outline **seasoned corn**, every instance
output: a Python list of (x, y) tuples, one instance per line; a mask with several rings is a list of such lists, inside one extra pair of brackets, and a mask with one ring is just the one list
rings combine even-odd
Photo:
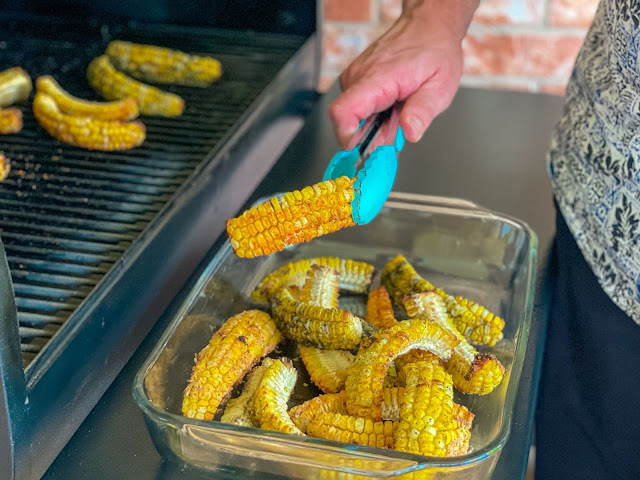
[(354, 443), (362, 445), (383, 448), (394, 448), (394, 434), (399, 422), (385, 421), (374, 421), (368, 418), (357, 417), (336, 413), (324, 413), (313, 418), (307, 428), (308, 435), (320, 438), (347, 443)]
[[(397, 382), (401, 385), (406, 385), (406, 380), (404, 367), (408, 364), (423, 361), (429, 362), (444, 368), (445, 364), (438, 356), (431, 352), (424, 350), (412, 350), (405, 354), (397, 357), (394, 361), (397, 372)], [(456, 350), (459, 346), (459, 345), (454, 348), (453, 356)]]
[(339, 273), (334, 269), (327, 266), (317, 265), (312, 265), (307, 273), (306, 279), (300, 294), (300, 299), (302, 302), (327, 308), (338, 308), (339, 284)]
[(220, 420), (222, 422), (243, 426), (260, 427), (255, 412), (255, 398), (256, 392), (267, 368), (273, 364), (274, 360), (270, 358), (265, 358), (261, 365), (255, 368), (247, 375), (244, 386), (240, 395), (236, 398), (229, 400), (226, 405), (222, 416)]
[(261, 428), (287, 433), (303, 435), (302, 431), (295, 425), (289, 416), (287, 409), (287, 402), (295, 385), (297, 377), (297, 372), (288, 358), (276, 359), (265, 371), (255, 394), (255, 413)]
[(388, 293), (385, 287), (383, 285), (377, 289), (370, 291), (367, 303), (367, 310), (366, 321), (378, 329), (383, 329), (391, 326), (396, 323), (396, 319), (394, 315), (393, 307)]
[(289, 412), (290, 417), (294, 423), (302, 432), (306, 433), (308, 426), (312, 419), (323, 414), (328, 412), (335, 413), (346, 413), (346, 393), (344, 391), (337, 393), (332, 393), (320, 395), (292, 408)]
[(136, 81), (117, 71), (110, 62), (105, 54), (94, 59), (89, 65), (87, 71), (87, 76), (90, 86), (107, 100), (118, 100), (133, 98), (137, 100), (141, 112), (146, 115), (157, 115), (169, 117), (178, 116), (184, 112), (184, 100), (177, 95), (163, 91), (155, 87)]
[(36, 92), (33, 103), (33, 113), (39, 124), (53, 137), (68, 144), (92, 150), (110, 151), (131, 149), (142, 144), (146, 134), (144, 125), (137, 121), (131, 122), (107, 121), (85, 117), (76, 117), (61, 113), (52, 97), (42, 92)]
[(133, 77), (150, 83), (177, 84), (200, 87), (207, 87), (220, 78), (222, 73), (222, 68), (220, 62), (214, 58), (191, 55), (178, 51), (151, 45), (144, 45), (121, 41), (113, 41), (107, 46), (106, 54), (117, 69), (127, 73)]
[(241, 381), (246, 373), (263, 357), (272, 351), (281, 339), (281, 335), (272, 319), (267, 313), (257, 310), (249, 310), (229, 318), (214, 334), (205, 348), (197, 354), (194, 367), (183, 397), (182, 412), (186, 417), (209, 420), (213, 419), (219, 405), (229, 397), (233, 387)]
[(26, 71), (20, 67), (14, 67), (0, 72), (0, 107), (4, 107), (26, 100), (29, 96), (32, 90), (32, 80)]
[(344, 389), (345, 383), (349, 368), (353, 365), (355, 357), (351, 352), (340, 350), (326, 350), (300, 345), (299, 350), (300, 356), (308, 372), (312, 382), (325, 393), (336, 393)]
[(23, 127), (23, 119), (21, 110), (14, 108), (7, 108), (5, 109), (0, 109), (0, 134), (12, 134), (20, 132)]
[(316, 237), (330, 233), (355, 224), (353, 220), (351, 203), (354, 198), (353, 179), (342, 177), (335, 180), (328, 180), (305, 188), (300, 191), (286, 193), (281, 198), (275, 197), (245, 212), (240, 216), (227, 221), (227, 231), (233, 251), (240, 257), (252, 258), (257, 256), (266, 255), (282, 250), (288, 245), (307, 242)]
[(327, 308), (305, 304), (294, 297), (289, 288), (284, 288), (272, 299), (272, 311), (278, 326), (286, 337), (297, 341), (303, 345), (312, 346), (325, 349), (352, 349), (357, 347), (362, 337), (362, 326), (359, 318), (337, 308)]
[(89, 101), (77, 98), (71, 95), (63, 89), (59, 85), (51, 75), (38, 77), (36, 81), (36, 87), (37, 91), (45, 93), (53, 98), (61, 112), (70, 115), (81, 117), (90, 117), (105, 120), (119, 120), (124, 121), (136, 118), (139, 114), (138, 104), (136, 99), (132, 98), (111, 102), (97, 102)]

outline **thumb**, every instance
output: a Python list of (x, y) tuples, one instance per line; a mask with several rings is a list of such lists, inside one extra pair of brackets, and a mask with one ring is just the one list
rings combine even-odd
[(406, 140), (410, 142), (418, 142), (426, 130), (430, 125), (435, 117), (447, 108), (453, 98), (453, 93), (443, 93), (443, 86), (438, 82), (431, 81), (428, 81), (406, 100), (400, 119), (400, 124), (403, 130)]

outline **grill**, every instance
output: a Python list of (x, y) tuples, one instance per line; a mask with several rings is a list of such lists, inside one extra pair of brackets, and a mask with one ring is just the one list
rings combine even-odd
[(218, 144), (304, 41), (290, 36), (239, 35), (228, 32), (199, 31), (197, 35), (183, 28), (133, 25), (108, 26), (76, 23), (46, 18), (0, 20), (0, 65), (4, 68), (20, 64), (34, 77), (53, 74), (62, 86), (78, 97), (100, 100), (85, 81), (86, 66), (96, 56), (101, 54), (109, 41), (117, 38), (178, 48), (192, 53), (216, 56), (223, 64), (224, 80), (209, 88), (161, 87), (183, 96), (186, 103), (185, 114), (176, 118), (142, 117), (147, 129), (147, 139), (141, 147), (122, 153), (90, 152), (55, 141), (39, 127), (30, 110), (30, 100), (23, 105), (24, 127), (20, 134), (0, 137), (0, 148), (12, 161), (12, 173), (0, 186), (0, 231), (5, 247), (16, 295), (23, 365), (27, 368), (60, 327), (86, 299), (183, 184), (214, 151)]

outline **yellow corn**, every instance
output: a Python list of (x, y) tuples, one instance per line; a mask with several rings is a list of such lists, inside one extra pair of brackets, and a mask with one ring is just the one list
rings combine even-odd
[(391, 326), (396, 323), (393, 309), (389, 295), (385, 287), (383, 285), (377, 289), (370, 291), (367, 303), (367, 312), (366, 321), (378, 329), (383, 329)]
[(0, 181), (2, 181), (7, 178), (11, 170), (11, 163), (10, 161), (4, 154), (0, 153)]
[(324, 413), (313, 418), (307, 428), (308, 435), (321, 438), (347, 443), (354, 443), (362, 445), (383, 448), (394, 448), (394, 434), (399, 422), (385, 421), (374, 421), (368, 418), (357, 417), (335, 413)]
[(223, 422), (242, 426), (261, 427), (255, 415), (255, 398), (256, 392), (267, 368), (273, 364), (274, 360), (270, 358), (265, 358), (261, 365), (255, 368), (247, 375), (242, 392), (237, 398), (230, 399), (227, 403), (220, 421)]
[(339, 274), (336, 270), (326, 266), (316, 265), (312, 265), (307, 274), (305, 282), (300, 293), (300, 300), (306, 303), (327, 308), (338, 308), (339, 284)]
[(419, 362), (406, 365), (407, 384), (400, 410), (401, 420), (395, 435), (395, 445), (397, 450), (424, 455), (442, 457), (447, 454), (447, 445), (451, 442), (452, 436), (445, 433), (459, 427), (453, 416), (453, 389), (451, 377), (440, 367), (428, 362)]
[(290, 360), (285, 358), (275, 360), (264, 373), (255, 395), (255, 412), (261, 428), (287, 433), (303, 435), (303, 432), (298, 429), (289, 416), (287, 409), (287, 402), (296, 383), (297, 373)]
[(23, 122), (22, 113), (20, 109), (14, 108), (8, 108), (4, 109), (0, 109), (0, 134), (12, 134), (20, 132), (23, 126)]
[(191, 55), (178, 51), (151, 45), (144, 45), (121, 41), (112, 41), (105, 50), (115, 68), (129, 74), (133, 77), (150, 83), (173, 84), (201, 87), (209, 86), (221, 77), (222, 69), (220, 62), (214, 58)]
[(131, 149), (142, 144), (145, 138), (145, 128), (143, 124), (137, 121), (131, 122), (107, 121), (85, 117), (75, 117), (61, 113), (52, 97), (42, 92), (36, 92), (33, 103), (33, 113), (39, 124), (53, 137), (68, 144), (92, 150), (110, 151)]
[(282, 250), (288, 245), (307, 242), (316, 237), (330, 233), (355, 224), (353, 220), (351, 203), (354, 198), (353, 184), (355, 179), (341, 177), (335, 180), (327, 180), (301, 190), (287, 193), (280, 198), (276, 197), (248, 210), (238, 217), (227, 220), (227, 230), (233, 250), (240, 257), (252, 258), (257, 256), (266, 255)]
[(404, 395), (405, 388), (401, 387), (393, 387), (391, 388), (384, 388), (383, 391), (382, 414), (382, 419), (385, 420), (400, 421), (400, 410)]
[(312, 419), (323, 414), (328, 412), (335, 413), (346, 413), (346, 393), (344, 391), (337, 393), (332, 393), (320, 395), (292, 408), (289, 412), (290, 417), (294, 423), (302, 432), (306, 433), (308, 426)]
[(475, 416), (467, 407), (459, 404), (454, 403), (453, 414), (454, 418), (460, 427), (470, 430)]
[(272, 319), (267, 313), (257, 310), (248, 310), (229, 318), (214, 334), (205, 348), (196, 355), (194, 367), (183, 397), (182, 414), (188, 417), (209, 420), (213, 419), (219, 405), (229, 397), (233, 387), (241, 381), (246, 373), (263, 357), (272, 351), (281, 339), (281, 335)]
[(371, 418), (379, 421), (382, 417), (383, 387), (388, 368), (394, 358), (413, 349), (421, 349), (430, 351), (446, 362), (449, 359), (458, 341), (454, 335), (440, 327), (437, 323), (418, 319), (414, 319), (401, 322), (378, 332), (373, 336), (367, 346), (360, 349), (356, 357), (354, 365), (350, 370), (346, 381), (345, 388), (347, 395), (347, 412), (351, 415)]
[(483, 395), (491, 392), (502, 381), (506, 369), (493, 354), (481, 354), (467, 342), (465, 338), (456, 328), (452, 321), (448, 316), (442, 297), (434, 291), (407, 295), (404, 300), (405, 309), (411, 318), (423, 318), (437, 322), (443, 328), (457, 336), (460, 342), (455, 348), (451, 358), (447, 363), (446, 369), (453, 377), (453, 381), (456, 388), (463, 393)]
[(359, 318), (337, 308), (327, 308), (305, 304), (294, 297), (289, 288), (284, 288), (272, 299), (272, 311), (277, 324), (286, 337), (297, 341), (301, 344), (326, 349), (352, 349), (357, 347), (362, 336), (362, 326)]
[(110, 62), (105, 54), (94, 59), (89, 65), (87, 71), (87, 76), (90, 86), (107, 100), (120, 100), (134, 97), (137, 101), (141, 112), (146, 115), (157, 115), (169, 117), (178, 116), (184, 112), (184, 100), (177, 95), (163, 91), (155, 87), (136, 81), (117, 71)]
[(353, 364), (355, 357), (351, 352), (340, 350), (326, 350), (300, 345), (299, 350), (300, 356), (309, 374), (311, 381), (321, 390), (326, 393), (336, 393), (344, 389), (346, 379), (348, 370)]
[(382, 273), (381, 282), (387, 288), (395, 304), (402, 305), (405, 295), (434, 291), (443, 299), (448, 313), (457, 329), (461, 333), (472, 343), (493, 346), (503, 338), (504, 320), (491, 313), (483, 307), (460, 296), (456, 297), (449, 295), (420, 276), (404, 256), (399, 255), (387, 263)]
[(45, 93), (53, 98), (61, 112), (73, 116), (97, 118), (103, 120), (120, 120), (124, 121), (136, 118), (139, 114), (138, 104), (136, 99), (132, 98), (111, 102), (96, 102), (79, 99), (71, 95), (63, 89), (59, 85), (51, 75), (38, 77), (36, 81), (36, 87), (37, 91)]
[[(406, 385), (406, 380), (404, 367), (408, 364), (423, 361), (429, 362), (444, 368), (445, 364), (438, 356), (431, 352), (423, 350), (412, 350), (405, 354), (397, 357), (394, 361), (397, 372), (397, 382), (401, 385)], [(456, 350), (459, 346), (459, 345), (454, 348), (453, 356)]]
[(32, 90), (32, 80), (26, 71), (20, 67), (14, 67), (0, 72), (0, 107), (4, 107), (26, 100), (29, 96)]
[(252, 292), (252, 299), (263, 304), (269, 304), (272, 298), (281, 288), (289, 286), (303, 286), (308, 272), (312, 265), (321, 265), (329, 267), (337, 271), (339, 275), (339, 288), (356, 293), (366, 293), (370, 286), (374, 272), (374, 267), (368, 263), (334, 257), (319, 257), (308, 259), (304, 259), (288, 263), (266, 276)]

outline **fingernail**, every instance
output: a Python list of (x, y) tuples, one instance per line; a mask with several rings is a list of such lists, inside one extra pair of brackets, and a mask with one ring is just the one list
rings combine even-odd
[(415, 116), (412, 116), (407, 119), (407, 122), (411, 128), (412, 137), (416, 138), (415, 141), (419, 140), (422, 135), (423, 131), (423, 125), (422, 120)]

